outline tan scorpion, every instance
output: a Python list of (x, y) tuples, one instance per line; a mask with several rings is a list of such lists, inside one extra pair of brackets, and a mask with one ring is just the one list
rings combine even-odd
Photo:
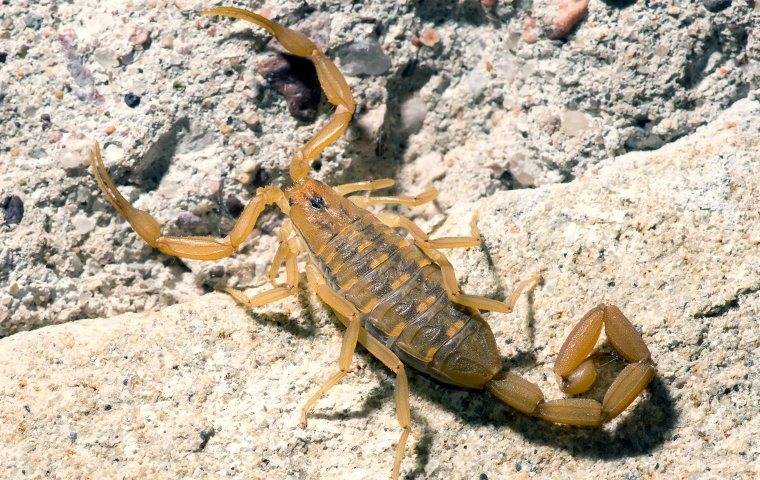
[[(370, 196), (346, 196), (357, 191), (371, 191), (392, 186), (394, 181), (386, 178), (331, 187), (308, 176), (310, 164), (345, 132), (355, 110), (355, 101), (344, 77), (332, 61), (307, 37), (253, 12), (231, 7), (216, 7), (201, 13), (208, 16), (226, 16), (248, 21), (269, 31), (289, 53), (313, 61), (326, 99), (337, 108), (331, 120), (292, 157), (289, 171), (293, 186), (283, 189), (272, 185), (258, 190), (225, 238), (163, 236), (159, 222), (147, 212), (134, 208), (118, 191), (104, 165), (97, 145), (92, 152), (91, 163), (99, 187), (113, 206), (148, 244), (168, 255), (199, 260), (216, 260), (232, 255), (251, 233), (262, 211), (274, 204), (287, 216), (280, 231), (281, 241), (268, 274), (274, 288), (250, 298), (237, 289), (225, 289), (241, 304), (251, 309), (295, 295), (299, 287), (298, 255), (306, 254), (306, 276), (309, 286), (336, 312), (346, 328), (335, 371), (305, 403), (300, 415), (303, 426), (314, 404), (349, 373), (354, 353), (359, 343), (395, 374), (396, 415), (402, 431), (396, 447), (391, 477), (397, 480), (411, 428), (408, 382), (405, 367), (409, 366), (447, 384), (472, 389), (486, 389), (500, 401), (525, 414), (565, 425), (596, 427), (616, 417), (646, 388), (656, 372), (649, 351), (641, 336), (616, 306), (601, 305), (592, 309), (575, 326), (561, 348), (554, 367), (562, 390), (571, 396), (588, 390), (598, 375), (592, 353), (604, 325), (608, 341), (628, 363), (608, 389), (601, 403), (593, 399), (569, 398), (546, 400), (538, 386), (512, 372), (504, 371), (492, 330), (480, 315), (480, 310), (510, 313), (522, 291), (537, 283), (537, 275), (519, 283), (505, 302), (461, 293), (452, 266), (439, 249), (479, 246), (480, 240), (474, 216), (471, 236), (431, 239), (409, 219), (393, 213), (373, 214), (366, 210), (369, 205), (396, 204), (414, 207), (433, 200), (438, 192), (432, 189), (416, 197)], [(278, 286), (275, 279), (284, 263), (287, 283)]]

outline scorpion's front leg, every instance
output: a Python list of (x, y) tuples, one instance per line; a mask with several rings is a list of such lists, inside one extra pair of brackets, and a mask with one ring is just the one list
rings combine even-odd
[[(268, 276), (274, 288), (250, 298), (243, 291), (229, 287), (224, 288), (224, 291), (231, 295), (237, 302), (247, 308), (253, 308), (281, 300), (289, 296), (297, 294), (299, 282), (299, 274), (297, 266), (297, 257), (301, 249), (297, 237), (292, 236), (292, 226), (286, 221), (280, 231), (281, 242), (271, 266)], [(286, 273), (286, 284), (277, 286), (275, 282), (279, 270), (284, 262)]]
[(282, 190), (276, 187), (268, 187), (260, 189), (247, 205), (227, 236), (221, 239), (203, 236), (165, 236), (161, 234), (161, 227), (158, 221), (148, 212), (135, 208), (121, 195), (107, 171), (102, 159), (100, 147), (96, 144), (90, 155), (90, 161), (97, 183), (109, 202), (131, 225), (134, 229), (148, 244), (166, 254), (184, 258), (203, 260), (215, 260), (229, 256), (239, 247), (252, 231), (259, 216), (268, 205), (277, 204), (286, 215), (289, 210), (288, 202)]

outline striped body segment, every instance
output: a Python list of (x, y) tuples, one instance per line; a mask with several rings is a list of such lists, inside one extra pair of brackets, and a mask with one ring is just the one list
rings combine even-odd
[(390, 348), (404, 363), (441, 381), (463, 387), (482, 388), (501, 368), (502, 364), (491, 329), (482, 318), (456, 306), (449, 300), (442, 283), (440, 269), (413, 243), (380, 222), (371, 214), (338, 195), (330, 196), (311, 203), (324, 204), (323, 208), (338, 219), (311, 226), (327, 234), (316, 239), (302, 233), (314, 261), (334, 290), (361, 311), (363, 328)]

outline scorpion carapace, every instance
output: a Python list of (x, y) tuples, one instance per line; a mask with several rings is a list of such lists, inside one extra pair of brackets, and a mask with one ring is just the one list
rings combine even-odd
[[(411, 426), (406, 364), (443, 382), (472, 389), (487, 389), (498, 399), (523, 413), (561, 424), (596, 427), (618, 415), (647, 387), (655, 372), (650, 353), (640, 335), (617, 307), (600, 305), (587, 313), (571, 332), (558, 354), (554, 369), (563, 391), (573, 396), (588, 390), (596, 378), (594, 349), (603, 325), (610, 343), (628, 363), (609, 388), (601, 403), (592, 399), (568, 398), (546, 401), (539, 387), (513, 372), (502, 371), (502, 361), (492, 332), (479, 311), (511, 312), (521, 292), (537, 283), (537, 274), (517, 284), (506, 302), (464, 294), (459, 290), (453, 268), (439, 249), (479, 246), (480, 240), (474, 215), (469, 236), (431, 239), (408, 218), (392, 213), (373, 214), (365, 209), (370, 205), (395, 204), (414, 206), (433, 200), (437, 192), (432, 188), (416, 197), (347, 196), (352, 193), (390, 187), (394, 182), (388, 179), (360, 182), (332, 187), (309, 177), (309, 166), (323, 150), (337, 140), (346, 129), (356, 107), (350, 89), (339, 69), (307, 37), (253, 12), (231, 7), (216, 7), (202, 13), (244, 19), (268, 30), (289, 53), (312, 60), (328, 101), (336, 107), (334, 115), (322, 129), (294, 155), (289, 169), (293, 185), (285, 190), (272, 185), (258, 190), (225, 238), (162, 236), (160, 224), (149, 213), (134, 208), (118, 191), (105, 168), (97, 145), (90, 156), (96, 179), (108, 200), (146, 242), (169, 256), (213, 261), (233, 254), (252, 231), (261, 212), (270, 205), (276, 205), (287, 217), (280, 230), (281, 241), (268, 274), (274, 288), (250, 298), (237, 289), (225, 289), (240, 303), (251, 308), (296, 295), (299, 283), (298, 256), (304, 253), (307, 282), (346, 326), (336, 370), (308, 400), (300, 413), (303, 425), (316, 401), (349, 372), (357, 342), (396, 374), (395, 395), (397, 415), (402, 431), (397, 447), (391, 478), (397, 479)], [(277, 277), (284, 264), (286, 283), (277, 284)]]

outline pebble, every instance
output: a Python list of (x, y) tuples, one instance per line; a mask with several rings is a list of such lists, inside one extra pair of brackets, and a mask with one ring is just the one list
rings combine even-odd
[(706, 9), (711, 12), (715, 13), (723, 10), (731, 6), (732, 2), (731, 0), (703, 0), (703, 4)]
[(92, 218), (81, 215), (78, 215), (73, 218), (72, 223), (76, 231), (81, 235), (85, 235), (89, 233), (93, 230), (95, 226), (95, 222)]
[(343, 72), (348, 75), (380, 75), (388, 71), (391, 66), (391, 59), (382, 51), (381, 47), (377, 41), (373, 39), (369, 40), (365, 39), (349, 45), (341, 49), (338, 55), (340, 59), (340, 67)]
[(45, 113), (40, 116), (42, 130), (46, 130), (50, 128), (52, 124), (50, 115), (46, 113)]
[(127, 93), (124, 97), (124, 101), (128, 107), (133, 108), (135, 108), (140, 105), (141, 99), (139, 96), (132, 93)]
[(243, 119), (244, 123), (250, 127), (254, 127), (258, 125), (260, 120), (259, 115), (255, 112), (249, 112), (245, 114), (244, 113)]
[(136, 28), (134, 32), (130, 35), (129, 39), (134, 45), (138, 45), (143, 46), (150, 41), (150, 31), (140, 28)]
[(290, 114), (295, 118), (304, 122), (313, 122), (317, 116), (317, 108), (321, 98), (321, 90), (314, 66), (310, 61), (300, 58), (279, 53), (275, 53), (259, 61), (258, 66), (259, 73), (268, 81), (273, 84), (276, 90), (285, 98)]
[(401, 123), (402, 129), (410, 135), (418, 132), (422, 126), (427, 113), (427, 106), (423, 100), (418, 95), (414, 95), (404, 102), (401, 107)]
[(562, 114), (560, 130), (567, 135), (572, 136), (577, 136), (581, 134), (589, 128), (589, 121), (587, 116), (581, 111), (567, 110)]
[(235, 218), (238, 218), (244, 209), (244, 205), (238, 197), (234, 195), (229, 195), (225, 201), (225, 206), (230, 215)]
[(4, 198), (0, 204), (0, 207), (4, 210), (5, 224), (10, 225), (19, 224), (23, 218), (24, 212), (24, 204), (20, 197), (15, 195), (11, 195)]
[(5, 63), (7, 58), (7, 53), (3, 51), (0, 51), (0, 63)]
[(172, 49), (174, 44), (174, 36), (170, 34), (165, 34), (161, 39), (161, 47), (167, 49)]
[(43, 20), (40, 16), (34, 14), (28, 13), (30, 14), (25, 15), (23, 19), (25, 25), (29, 28), (36, 30), (40, 29), (42, 24)]
[(430, 28), (425, 28), (421, 33), (419, 39), (421, 44), (431, 48), (435, 46), (440, 40), (440, 36), (434, 29)]
[(558, 5), (557, 13), (552, 22), (550, 31), (547, 36), (551, 39), (560, 39), (565, 38), (586, 15), (588, 7), (588, 0), (558, 0), (557, 7)]
[(176, 219), (176, 225), (182, 228), (192, 227), (197, 225), (201, 222), (201, 218), (191, 212), (184, 211), (179, 213)]

